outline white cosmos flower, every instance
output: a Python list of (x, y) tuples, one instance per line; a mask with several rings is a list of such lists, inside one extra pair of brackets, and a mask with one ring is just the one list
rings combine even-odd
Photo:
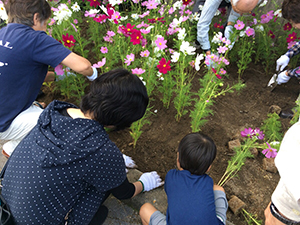
[(278, 17), (282, 17), (282, 9), (279, 9), (275, 11), (274, 14), (274, 15)]
[(198, 13), (193, 13), (191, 14), (189, 19), (191, 20), (189, 21), (198, 21), (200, 17), (200, 14)]
[(58, 7), (58, 11), (56, 11), (53, 13), (54, 15), (53, 19), (56, 20), (58, 25), (64, 20), (68, 20), (69, 16), (70, 18), (72, 14), (72, 12), (68, 7), (66, 4), (60, 4)]
[(179, 52), (174, 52), (171, 56), (171, 62), (177, 62), (179, 60), (180, 54)]
[(195, 53), (196, 48), (192, 46), (190, 46), (189, 42), (185, 41), (183, 41), (180, 47), (180, 51), (184, 53), (186, 56), (186, 54), (190, 55), (194, 55)]
[(106, 15), (108, 15), (106, 7), (105, 8), (104, 4), (103, 4), (99, 6)]
[(8, 17), (3, 3), (0, 1), (0, 18), (5, 21), (9, 18)]
[(220, 11), (218, 10), (217, 10), (214, 16), (219, 16), (220, 15)]
[(241, 37), (245, 36), (246, 32), (245, 31), (241, 31), (239, 35)]
[(268, 1), (269, 0), (263, 0), (263, 2), (258, 6), (261, 7), (262, 7), (266, 5)]
[(213, 43), (218, 44), (216, 43), (221, 43), (222, 37), (223, 37), (222, 32), (217, 32), (219, 33), (215, 34), (212, 40)]
[(198, 7), (201, 12), (202, 10), (204, 6), (205, 5), (199, 5), (199, 7)]
[[(158, 78), (159, 76), (159, 80), (164, 80), (164, 78), (162, 74), (163, 73), (158, 72), (157, 75)], [(156, 109), (156, 112), (154, 111), (156, 114), (157, 110)]]
[(182, 23), (183, 17), (180, 17), (179, 20), (176, 18), (174, 18), (172, 22), (173, 26), (173, 27), (177, 27)]
[(147, 31), (152, 29), (153, 28), (155, 27), (152, 25), (146, 28)]
[(204, 58), (203, 54), (197, 54), (197, 56), (195, 60), (195, 67), (196, 71), (199, 71), (200, 69), (200, 64), (201, 60), (205, 59)]
[(178, 8), (182, 7), (182, 1), (178, 1), (174, 3), (173, 6), (174, 10), (176, 10)]
[(186, 32), (185, 28), (181, 28), (178, 33), (178, 39), (180, 40), (184, 40), (184, 39), (186, 36)]
[(135, 20), (139, 19), (139, 18), (138, 14), (132, 14), (131, 17)]
[(128, 16), (123, 16), (125, 17), (121, 16), (120, 20), (123, 21), (127, 20), (128, 18)]
[(264, 31), (264, 27), (262, 25), (258, 25), (254, 28), (258, 31)]
[(112, 6), (119, 5), (122, 3), (122, 0), (109, 0), (109, 2)]
[(76, 12), (80, 11), (80, 7), (76, 1), (75, 5), (74, 3), (71, 8), (72, 8), (74, 12)]

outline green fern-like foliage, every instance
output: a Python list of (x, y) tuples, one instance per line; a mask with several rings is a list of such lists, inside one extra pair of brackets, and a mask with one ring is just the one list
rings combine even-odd
[(262, 125), (261, 129), (265, 135), (265, 140), (268, 142), (277, 141), (281, 142), (282, 138), (283, 138), (282, 127), (281, 123), (279, 119), (280, 119), (279, 115), (276, 113), (271, 113), (267, 115), (269, 116), (268, 117), (263, 123), (263, 127)]

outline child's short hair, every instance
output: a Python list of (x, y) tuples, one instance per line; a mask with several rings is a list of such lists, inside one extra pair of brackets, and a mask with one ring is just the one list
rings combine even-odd
[(6, 5), (5, 3), (5, 7), (8, 17), (8, 23), (17, 23), (26, 25), (32, 27), (34, 24), (33, 19), (33, 15), (38, 12), (38, 18), (41, 23), (43, 22), (47, 22), (46, 20), (50, 18), (51, 14), (51, 7), (47, 1), (45, 0), (7, 0)]
[(92, 114), (94, 120), (105, 126), (114, 126), (117, 130), (129, 127), (134, 122), (143, 117), (149, 101), (146, 88), (138, 76), (134, 75), (127, 70), (122, 68), (118, 69), (115, 69), (101, 75), (95, 80), (91, 84), (89, 93), (85, 95), (82, 99), (80, 108), (84, 113), (88, 112)]
[(287, 19), (288, 20), (293, 22), (294, 23), (300, 23), (300, 14), (299, 16), (300, 5), (298, 0), (284, 0), (282, 4), (282, 14), (283, 18)]
[(216, 147), (212, 139), (206, 135), (199, 132), (197, 133), (192, 133), (188, 134), (180, 141), (178, 149), (179, 155), (179, 159), (180, 167), (184, 169), (184, 170), (188, 170), (191, 174), (200, 175), (205, 174), (208, 169), (214, 160), (216, 156)]

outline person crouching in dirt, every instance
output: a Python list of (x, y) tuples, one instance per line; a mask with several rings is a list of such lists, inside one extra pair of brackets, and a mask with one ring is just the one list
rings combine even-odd
[[(284, 70), (287, 65), (292, 57), (300, 53), (300, 41), (294, 45), (283, 55), (276, 61), (276, 71), (282, 71), (278, 76), (276, 81), (278, 85), (285, 83), (289, 81), (291, 77), (295, 77), (299, 79), (300, 79), (300, 67), (297, 67), (293, 69), (290, 69)], [(300, 12), (297, 10), (300, 10), (300, 6), (299, 1), (295, 0), (284, 0), (282, 4), (282, 16), (290, 22), (294, 28), (299, 29), (300, 29), (300, 15), (296, 12)], [(279, 115), (283, 118), (292, 118), (294, 113), (291, 109), (285, 109), (287, 110), (282, 110)]]
[(143, 225), (149, 224), (154, 225), (179, 224), (177, 225), (188, 224), (192, 225), (197, 224), (222, 225), (226, 224), (226, 214), (228, 207), (225, 191), (222, 187), (214, 184), (212, 178), (206, 174), (215, 158), (217, 149), (212, 139), (209, 137), (201, 133), (191, 133), (184, 137), (179, 144), (177, 155), (177, 164), (178, 170), (174, 169), (170, 170), (166, 175), (164, 188), (168, 199), (168, 206), (166, 216), (161, 213), (150, 203), (146, 203), (141, 207), (139, 212)]
[(0, 122), (0, 139), (9, 141), (3, 145), (3, 154), (8, 157), (13, 151), (17, 145), (29, 132), (36, 124), (39, 116), (43, 110), (34, 102), (44, 81), (52, 78), (46, 77), (49, 65), (54, 68), (61, 63), (67, 66), (76, 72), (85, 76), (90, 80), (94, 80), (97, 76), (97, 70), (91, 67), (91, 63), (86, 59), (72, 52), (46, 33), (47, 22), (51, 15), (51, 8), (46, 0), (7, 0), (5, 6), (8, 17), (8, 25), (0, 29)]
[(100, 225), (105, 220), (108, 210), (102, 204), (111, 192), (117, 199), (125, 199), (130, 198), (144, 191), (149, 191), (163, 184), (159, 175), (154, 171), (142, 174), (138, 182), (130, 183), (126, 177), (126, 169), (122, 154), (115, 144), (109, 139), (109, 135), (105, 132), (105, 127), (118, 130), (129, 127), (134, 122), (144, 116), (149, 100), (146, 88), (139, 77), (124, 69), (116, 69), (103, 74), (91, 83), (90, 90), (81, 100), (80, 108), (72, 104), (56, 100), (50, 103), (40, 116), (38, 123), (26, 137), (22, 140), (8, 160), (8, 165), (4, 175), (2, 193), (9, 206), (16, 223), (20, 225), (61, 224)]

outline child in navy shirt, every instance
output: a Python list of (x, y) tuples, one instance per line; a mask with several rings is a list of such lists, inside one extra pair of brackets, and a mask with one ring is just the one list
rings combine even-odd
[(180, 142), (177, 155), (177, 164), (178, 170), (173, 169), (168, 172), (165, 179), (165, 189), (168, 199), (168, 208), (165, 216), (149, 203), (145, 203), (139, 211), (143, 224), (159, 225), (172, 224), (172, 225), (176, 224), (180, 225), (185, 224), (209, 225), (226, 224), (226, 213), (228, 205), (224, 189), (219, 186), (214, 184), (212, 178), (206, 174), (216, 156), (216, 146), (211, 138), (201, 133), (192, 133), (185, 136)]

